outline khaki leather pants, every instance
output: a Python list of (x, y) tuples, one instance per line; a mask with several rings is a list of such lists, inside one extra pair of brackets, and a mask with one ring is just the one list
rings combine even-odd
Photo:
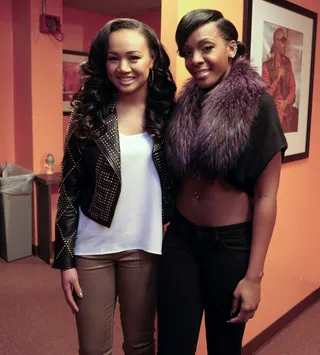
[(113, 342), (114, 313), (117, 297), (119, 298), (121, 321), (124, 337), (123, 350), (126, 355), (155, 355), (154, 329), (156, 305), (157, 266), (158, 256), (139, 250), (132, 250), (113, 254), (89, 256), (76, 256), (76, 267), (83, 293), (83, 299), (76, 298), (79, 310), (76, 316), (79, 342), (79, 355), (111, 355)]

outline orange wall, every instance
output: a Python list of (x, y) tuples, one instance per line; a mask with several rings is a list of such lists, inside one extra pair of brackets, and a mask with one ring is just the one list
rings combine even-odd
[(9, 161), (13, 162), (15, 158), (14, 149), (14, 87), (13, 83), (14, 81), (13, 64), (13, 34), (12, 13), (11, 0), (2, 0), (0, 8), (0, 30), (1, 56), (0, 75), (1, 79), (0, 88), (0, 136), (0, 164)]
[[(31, 0), (31, 53), (32, 57), (31, 68), (32, 92), (32, 108), (33, 152), (33, 168), (36, 173), (44, 172), (44, 160), (46, 155), (50, 152), (54, 154), (56, 162), (60, 162), (62, 158), (63, 137), (61, 87), (62, 89), (62, 43), (53, 38), (53, 36), (39, 32), (39, 15), (41, 11), (41, 2), (37, 0)], [(47, 13), (62, 17), (62, 0), (49, 0), (47, 3)]]
[[(319, 54), (320, 44), (320, 28), (318, 24), (316, 59), (315, 64), (313, 102), (311, 131), (310, 152), (309, 159), (301, 160), (297, 162), (288, 163), (283, 165), (278, 201), (278, 217), (266, 264), (261, 305), (253, 321), (249, 322), (245, 338), (247, 342), (293, 307), (300, 301), (320, 286), (320, 261), (319, 257), (320, 243), (318, 228), (320, 192), (318, 181), (320, 173), (320, 160), (318, 155), (320, 151), (320, 109), (316, 102), (320, 94), (320, 58)], [(294, 0), (295, 3), (318, 13), (320, 12), (320, 2), (313, 0)]]
[(63, 7), (63, 30), (64, 34), (63, 49), (88, 52), (90, 47), (91, 42), (96, 33), (105, 23), (113, 18), (112, 16), (104, 15), (96, 13), (70, 8)]
[[(320, 58), (318, 54), (320, 46), (320, 28), (318, 24), (317, 43), (317, 50), (315, 64), (313, 102), (310, 150), (310, 158), (283, 165), (278, 200), (278, 216), (265, 267), (265, 275), (262, 285), (262, 298), (260, 307), (253, 320), (249, 322), (245, 334), (244, 343), (248, 342), (320, 286), (320, 260), (318, 256), (320, 248), (320, 242), (318, 230), (320, 191), (318, 181), (320, 173), (320, 161), (319, 157), (320, 147), (320, 109), (317, 103), (317, 98), (320, 94)], [(173, 69), (179, 89), (188, 76), (182, 60), (176, 56), (176, 45), (173, 41), (173, 37), (177, 23), (186, 12), (196, 8), (213, 7), (220, 11), (237, 26), (241, 39), (243, 14), (243, 0), (215, 1), (214, 6), (210, 5), (210, 0), (199, 0), (195, 6), (193, 0), (162, 0), (162, 40), (169, 51), (173, 65)], [(293, 0), (299, 5), (320, 13), (320, 3), (315, 0)], [(203, 324), (199, 340), (197, 355), (203, 355), (206, 351), (205, 333)]]
[[(108, 21), (116, 17), (110, 15), (106, 15), (64, 7), (63, 10), (63, 28), (64, 34), (63, 49), (83, 51), (88, 52), (93, 38), (99, 29)], [(159, 10), (135, 16), (134, 18), (151, 26), (160, 37), (161, 23), (161, 14)]]
[(158, 11), (154, 11), (146, 13), (139, 15), (134, 16), (135, 19), (144, 23), (154, 29), (154, 30), (160, 39), (161, 35), (161, 12), (160, 10)]
[(13, 63), (14, 79), (14, 122), (15, 126), (14, 135), (15, 163), (23, 166), (28, 169), (33, 170), (33, 137), (32, 114), (32, 95), (31, 64), (32, 57), (31, 48), (31, 41), (30, 2), (20, 0), (12, 2), (13, 20), (13, 55), (14, 59)]

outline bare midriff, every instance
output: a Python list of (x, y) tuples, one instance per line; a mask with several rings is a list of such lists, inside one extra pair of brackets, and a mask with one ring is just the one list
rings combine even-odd
[(248, 194), (229, 184), (218, 180), (210, 181), (187, 178), (182, 184), (178, 198), (177, 205), (178, 211), (186, 218), (192, 222), (201, 226), (223, 226), (246, 222), (252, 220), (252, 200)]

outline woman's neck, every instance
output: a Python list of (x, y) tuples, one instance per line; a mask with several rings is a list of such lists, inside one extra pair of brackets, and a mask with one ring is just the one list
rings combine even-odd
[(116, 106), (117, 115), (119, 131), (124, 134), (131, 135), (140, 133), (144, 131), (146, 123), (146, 103), (147, 95), (141, 92), (133, 93), (129, 95), (123, 95), (119, 94)]
[(122, 106), (133, 107), (137, 107), (146, 106), (147, 98), (147, 89), (143, 88), (139, 89), (141, 90), (136, 90), (135, 92), (126, 94), (119, 92), (118, 93), (118, 103)]

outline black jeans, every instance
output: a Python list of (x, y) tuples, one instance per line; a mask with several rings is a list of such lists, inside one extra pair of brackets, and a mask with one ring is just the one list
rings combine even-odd
[(174, 218), (168, 228), (163, 243), (163, 254), (160, 260), (159, 291), (158, 296), (158, 326), (159, 330), (158, 349), (158, 355), (195, 355), (203, 312), (205, 312), (205, 318), (208, 355), (240, 355), (245, 324), (231, 324), (226, 322), (230, 319), (233, 293), (239, 281), (245, 276), (248, 265), (252, 233), (252, 221), (223, 227), (200, 227), (189, 221), (176, 211)]

